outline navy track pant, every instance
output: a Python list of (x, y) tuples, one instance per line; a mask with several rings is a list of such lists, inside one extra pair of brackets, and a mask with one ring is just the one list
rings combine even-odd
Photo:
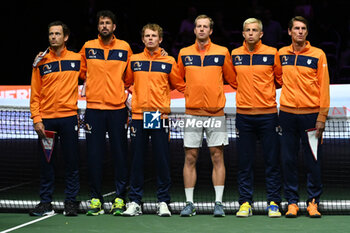
[(103, 204), (104, 200), (101, 191), (102, 184), (103, 162), (106, 151), (106, 132), (108, 132), (109, 140), (111, 151), (112, 161), (114, 169), (114, 176), (116, 197), (125, 198), (128, 174), (127, 159), (127, 117), (128, 117), (126, 108), (116, 110), (108, 110), (86, 109), (85, 118), (85, 122), (87, 146), (87, 153), (89, 176), (90, 192), (91, 198), (98, 198)]
[(163, 202), (170, 203), (170, 196), (169, 191), (171, 184), (169, 156), (169, 133), (168, 128), (164, 128), (161, 125), (161, 129), (143, 129), (143, 120), (132, 120), (130, 128), (132, 151), (133, 156), (130, 177), (130, 186), (129, 199), (139, 204), (141, 203), (143, 192), (144, 178), (145, 152), (147, 149), (149, 141), (149, 137), (151, 137), (152, 145), (152, 149), (154, 156), (154, 162), (156, 166), (157, 178), (157, 197), (159, 202)]
[(289, 204), (296, 203), (299, 201), (298, 189), (299, 185), (298, 180), (298, 154), (300, 146), (300, 139), (302, 145), (303, 153), (303, 157), (307, 178), (307, 184), (308, 202), (315, 198), (316, 203), (318, 203), (323, 189), (321, 177), (321, 159), (320, 146), (318, 150), (318, 159), (315, 160), (307, 140), (307, 135), (305, 130), (315, 127), (318, 113), (308, 114), (294, 114), (280, 111), (280, 124), (282, 129), (281, 144), (283, 173), (284, 179), (284, 189), (285, 197)]
[(278, 127), (278, 117), (277, 113), (273, 114), (249, 115), (236, 113), (236, 127), (238, 131), (238, 137), (236, 141), (239, 161), (238, 179), (239, 193), (240, 194), (239, 201), (240, 205), (246, 202), (252, 203), (253, 199), (253, 182), (254, 178), (253, 169), (254, 157), (256, 153), (256, 145), (258, 138), (261, 142), (262, 146), (262, 151), (265, 163), (265, 174), (266, 178), (267, 200), (268, 202), (273, 201), (280, 204), (281, 200), (280, 190), (281, 188), (280, 163), (280, 156), (278, 132), (276, 132), (276, 127)]
[(75, 201), (80, 188), (79, 177), (79, 160), (78, 137), (78, 126), (77, 115), (74, 116), (61, 118), (49, 119), (42, 119), (46, 130), (56, 131), (57, 135), (55, 139), (55, 145), (50, 162), (48, 162), (43, 151), (40, 141), (39, 142), (39, 147), (41, 164), (40, 179), (40, 193), (41, 202), (45, 203), (49, 203), (52, 201), (52, 197), (54, 190), (54, 181), (55, 177), (54, 166), (54, 161), (57, 159), (53, 156), (58, 156), (56, 152), (57, 144), (58, 140), (57, 136), (59, 136), (60, 141), (65, 164), (65, 180), (66, 184), (65, 189), (65, 201)]

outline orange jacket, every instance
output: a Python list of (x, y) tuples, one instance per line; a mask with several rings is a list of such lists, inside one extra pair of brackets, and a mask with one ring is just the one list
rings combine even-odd
[(186, 83), (185, 97), (186, 105), (186, 114), (209, 116), (220, 116), (224, 115), (223, 109), (225, 106), (226, 100), (224, 90), (224, 78), (232, 87), (235, 73), (230, 54), (227, 48), (215, 44), (210, 41), (207, 45), (203, 57), (196, 43), (180, 50), (178, 58), (178, 64), (181, 76), (185, 77)]
[(276, 93), (276, 87), (275, 82), (282, 86), (282, 72), (279, 58), (277, 53), (277, 49), (264, 45), (259, 41), (255, 47), (254, 51), (250, 52), (245, 41), (244, 41), (243, 46), (233, 50), (231, 54), (237, 75), (236, 79), (237, 85), (236, 101), (237, 113), (253, 115), (275, 113), (277, 112)]
[(59, 57), (50, 49), (50, 52), (44, 56), (44, 57), (32, 71), (31, 91), (30, 104), (31, 117), (34, 123), (41, 122), (43, 118), (59, 118), (77, 115), (78, 85), (78, 80), (81, 70), (82, 58), (80, 54), (69, 51), (65, 48)]
[(174, 58), (170, 56), (161, 56), (159, 48), (152, 56), (146, 48), (142, 53), (132, 55), (128, 64), (125, 80), (125, 85), (128, 87), (134, 83), (134, 87), (132, 99), (132, 119), (143, 119), (143, 111), (154, 111), (159, 110), (162, 114), (170, 114), (170, 95), (171, 87), (175, 88), (183, 93), (185, 89), (185, 84), (183, 79), (179, 73), (178, 67)]
[(280, 109), (286, 112), (297, 114), (319, 113), (317, 121), (325, 122), (327, 118), (330, 101), (329, 86), (329, 76), (327, 62), (325, 53), (321, 49), (311, 46), (308, 41), (305, 47), (301, 52), (294, 52), (292, 45), (284, 47), (279, 50), (279, 54), (283, 73), (283, 83), (280, 100)]
[(87, 41), (82, 48), (80, 52), (86, 62), (86, 81), (86, 92), (87, 108), (106, 110), (112, 110), (124, 108), (125, 106), (126, 95), (124, 91), (124, 87), (123, 76), (127, 66), (127, 62), (131, 55), (132, 51), (128, 43), (122, 40), (116, 39), (113, 35), (113, 40), (111, 44), (107, 45), (104, 45), (99, 35), (98, 39)]

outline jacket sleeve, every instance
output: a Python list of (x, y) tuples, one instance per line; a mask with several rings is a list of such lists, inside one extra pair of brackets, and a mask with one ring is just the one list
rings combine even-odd
[(275, 56), (274, 67), (273, 65), (275, 80), (276, 88), (280, 88), (283, 84), (282, 75), (282, 68), (279, 56), (279, 54), (280, 53), (276, 52)]
[(329, 77), (328, 66), (326, 56), (322, 51), (322, 54), (318, 62), (317, 75), (320, 88), (320, 111), (318, 116), (317, 121), (325, 122), (328, 115), (329, 107), (330, 103), (329, 82)]
[(236, 72), (232, 62), (232, 58), (228, 50), (225, 55), (225, 59), (223, 67), (223, 73), (224, 79), (230, 86), (236, 90), (237, 88), (236, 76)]
[(177, 63), (179, 71), (179, 75), (184, 79), (185, 79), (185, 68), (182, 61), (181, 55), (181, 51), (180, 49), (180, 54), (179, 52)]
[(134, 82), (134, 77), (133, 72), (131, 68), (131, 63), (130, 59), (128, 59), (128, 63), (125, 74), (124, 79), (124, 84), (126, 88), (129, 88)]
[(80, 55), (81, 53), (81, 71), (80, 78), (84, 80), (86, 80), (87, 64), (85, 50), (85, 43), (84, 45), (81, 49), (79, 53)]
[(184, 93), (186, 85), (184, 81), (183, 75), (182, 77), (180, 74), (180, 72), (177, 63), (174, 61), (172, 65), (172, 69), (169, 75), (169, 79), (171, 88), (173, 89), (177, 89), (179, 92)]
[(40, 72), (38, 67), (35, 68), (34, 67), (32, 73), (31, 88), (30, 105), (31, 117), (33, 120), (33, 122), (34, 124), (42, 121), (40, 110), (41, 92), (41, 85), (42, 85)]

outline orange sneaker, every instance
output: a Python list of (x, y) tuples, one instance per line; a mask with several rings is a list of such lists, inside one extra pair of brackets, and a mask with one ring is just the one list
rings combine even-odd
[(297, 216), (298, 210), (299, 212), (299, 206), (298, 208), (297, 204), (292, 203), (294, 204), (289, 204), (288, 206), (288, 210), (286, 214), (284, 215), (288, 218), (296, 218)]
[(310, 201), (308, 204), (307, 210), (309, 215), (309, 217), (314, 218), (319, 218), (321, 217), (321, 213), (318, 210), (318, 205), (319, 204), (315, 203), (315, 199), (313, 199), (311, 203)]

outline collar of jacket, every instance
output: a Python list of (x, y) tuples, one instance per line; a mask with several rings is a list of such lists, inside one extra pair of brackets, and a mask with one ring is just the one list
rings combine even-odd
[(62, 57), (64, 57), (65, 56), (67, 52), (67, 48), (65, 46), (61, 52), (60, 56), (57, 56), (55, 51), (50, 47), (49, 52), (51, 55), (52, 56), (57, 58)]
[(159, 48), (155, 51), (154, 51), (152, 56), (150, 52), (147, 48), (146, 48), (144, 48), (144, 54), (147, 58), (152, 59), (150, 58), (155, 58), (161, 56), (161, 49)]
[(293, 44), (290, 45), (288, 50), (289, 50), (290, 53), (298, 53), (298, 54), (308, 51), (311, 47), (311, 45), (309, 41), (306, 41), (306, 44), (302, 51), (296, 52), (294, 51)]
[(112, 34), (112, 40), (110, 44), (106, 45), (104, 44), (100, 35), (98, 35), (98, 39), (101, 46), (105, 48), (111, 48), (114, 44), (116, 40), (116, 38), (114, 34)]
[[(210, 38), (209, 37), (208, 42), (204, 47), (205, 47), (205, 51), (207, 52), (209, 50), (212, 43)], [(195, 44), (195, 48), (196, 48), (199, 53), (200, 51), (199, 46), (199, 42), (196, 40)]]
[(244, 39), (243, 46), (248, 53), (255, 53), (260, 49), (262, 44), (261, 40), (259, 40), (255, 46), (254, 50), (252, 51), (250, 51), (248, 45)]

